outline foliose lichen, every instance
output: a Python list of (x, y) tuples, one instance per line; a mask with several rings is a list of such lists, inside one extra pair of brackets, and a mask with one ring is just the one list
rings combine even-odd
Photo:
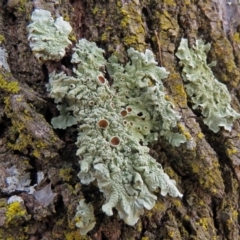
[(14, 202), (24, 202), (24, 200), (20, 197), (16, 195), (11, 196), (8, 200), (7, 203), (10, 204)]
[(41, 203), (44, 207), (46, 207), (53, 202), (54, 197), (58, 194), (54, 193), (53, 192), (51, 188), (51, 183), (49, 183), (49, 184), (42, 188), (42, 189), (34, 191), (33, 194), (36, 200)]
[(124, 119), (124, 124), (134, 135), (138, 135), (139, 139), (146, 144), (150, 142), (155, 141), (161, 136), (163, 136), (174, 146), (178, 146), (182, 143), (186, 142), (186, 137), (182, 134), (171, 131), (176, 127), (180, 117), (177, 112), (174, 111), (173, 103), (166, 99), (165, 89), (162, 82), (169, 74), (164, 67), (158, 67), (153, 54), (148, 48), (145, 53), (142, 53), (130, 48), (127, 52), (130, 61), (124, 66), (119, 64), (116, 56), (110, 57), (107, 67), (108, 72), (114, 81), (112, 87), (118, 96), (116, 99), (119, 103), (115, 103), (121, 106), (121, 114)]
[[(107, 64), (110, 75), (116, 78), (118, 64), (112, 57), (109, 63), (103, 57), (104, 51), (85, 39), (80, 39), (76, 47), (71, 61), (78, 67), (74, 68), (75, 77), (70, 77), (62, 73), (53, 72), (50, 76), (48, 87), (51, 96), (59, 106), (60, 110), (64, 105), (64, 117), (53, 120), (54, 127), (63, 126), (74, 124), (66, 121), (66, 116), (73, 116), (80, 125), (78, 137), (76, 144), (78, 148), (77, 155), (82, 158), (79, 162), (81, 170), (78, 176), (83, 184), (88, 184), (96, 179), (98, 186), (105, 196), (105, 202), (101, 209), (109, 216), (113, 215), (112, 209), (116, 208), (120, 216), (128, 225), (134, 225), (145, 209), (152, 209), (157, 198), (154, 193), (159, 187), (163, 196), (170, 195), (174, 197), (183, 196), (176, 187), (176, 183), (164, 172), (160, 164), (148, 154), (149, 148), (141, 144), (141, 139), (146, 143), (151, 139), (157, 139), (150, 136), (150, 130), (156, 131), (156, 134), (165, 135), (161, 133), (160, 126), (164, 125), (162, 130), (170, 133), (170, 129), (174, 127), (179, 117), (172, 109), (172, 103), (155, 103), (163, 101), (164, 97), (158, 95), (163, 95), (163, 86), (159, 83), (161, 79), (167, 76), (167, 72), (162, 69), (153, 69), (153, 65), (157, 68), (156, 63), (153, 58), (153, 54), (148, 50), (145, 54), (141, 54), (133, 49), (129, 51), (130, 62), (126, 65), (126, 72), (134, 77), (137, 76), (136, 81), (141, 81), (140, 83), (128, 82), (122, 83), (123, 91), (129, 91), (129, 97), (133, 101), (128, 101), (121, 95), (120, 84), (118, 89), (116, 82), (115, 87), (111, 88), (105, 76), (105, 68)], [(152, 110), (155, 106), (158, 110), (152, 113), (139, 101), (152, 101)], [(126, 127), (125, 119), (131, 120), (136, 127)], [(164, 110), (158, 109), (159, 106), (168, 108)], [(162, 121), (162, 113), (167, 114)], [(147, 93), (154, 96), (147, 97)], [(120, 66), (119, 71), (124, 68)], [(138, 125), (140, 130), (136, 131)], [(140, 56), (139, 60), (135, 59)]]
[(32, 23), (27, 26), (27, 29), (29, 33), (28, 39), (30, 43), (30, 46), (35, 55), (38, 60), (43, 61), (56, 60), (60, 60), (65, 54), (65, 49), (71, 42), (68, 37), (72, 30), (72, 28), (68, 22), (64, 21), (61, 15), (54, 20), (52, 17), (50, 12), (45, 10), (39, 9), (35, 9), (33, 12), (31, 17)]
[(12, 167), (6, 169), (6, 171), (7, 175), (5, 179), (6, 187), (2, 188), (1, 191), (8, 194), (17, 191), (25, 191), (31, 194), (35, 191), (34, 186), (29, 185), (31, 184), (30, 173), (24, 173), (24, 175), (21, 175), (17, 169), (16, 166), (12, 166)]
[(79, 203), (75, 217), (76, 225), (79, 229), (80, 227), (80, 233), (81, 235), (85, 235), (94, 228), (94, 227), (96, 223), (94, 214), (93, 210), (93, 206), (90, 203), (86, 204), (84, 199), (82, 199)]
[(231, 106), (231, 97), (226, 86), (222, 83), (217, 80), (214, 75), (210, 67), (215, 63), (207, 64), (207, 54), (210, 49), (211, 45), (210, 44), (206, 44), (201, 40), (196, 40), (196, 44), (190, 49), (188, 46), (188, 39), (182, 39), (176, 55), (180, 60), (180, 64), (183, 64), (182, 75), (183, 79), (186, 83), (185, 87), (187, 92), (191, 99), (193, 104), (193, 109), (200, 107), (202, 114), (204, 117), (203, 121), (214, 133), (218, 132), (221, 127), (229, 131), (231, 131), (233, 123), (236, 119), (240, 118), (240, 114), (235, 111)]

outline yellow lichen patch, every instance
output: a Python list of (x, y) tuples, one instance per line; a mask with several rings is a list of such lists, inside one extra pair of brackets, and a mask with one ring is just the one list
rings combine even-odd
[(218, 169), (220, 166), (219, 162), (215, 160), (212, 162), (213, 166), (214, 169)]
[(7, 202), (6, 199), (1, 198), (0, 201), (0, 208), (6, 207), (7, 206)]
[(163, 11), (163, 13), (161, 13), (160, 18), (160, 25), (162, 30), (167, 30), (173, 28), (172, 20), (171, 20), (172, 18), (167, 11)]
[(152, 215), (156, 212), (164, 212), (166, 211), (166, 207), (163, 202), (157, 201), (153, 208), (149, 211), (146, 212), (146, 214), (149, 218), (153, 216)]
[(59, 176), (65, 181), (70, 181), (72, 177), (72, 173), (71, 175), (72, 169), (70, 168), (62, 168), (64, 169), (60, 169)]
[(149, 237), (142, 237), (141, 240), (149, 240)]
[(142, 19), (141, 7), (139, 3), (136, 1), (132, 1), (125, 4), (120, 8), (120, 12), (123, 18), (122, 19), (120, 24), (123, 29), (124, 34), (125, 32), (124, 42), (127, 47), (134, 47), (136, 50), (143, 51), (145, 50), (146, 43), (145, 42), (145, 32), (144, 25)]
[(14, 143), (8, 142), (7, 146), (12, 149), (15, 150), (21, 151), (27, 147), (28, 145), (29, 147), (29, 143), (32, 143), (32, 138), (28, 135), (24, 134), (24, 131), (25, 127), (24, 123), (19, 122), (15, 122), (16, 124), (10, 128), (10, 137), (13, 136), (12, 139), (13, 140), (15, 140), (14, 137), (16, 132), (19, 132), (18, 137), (15, 142)]
[[(29, 240), (29, 235), (24, 234), (22, 231), (22, 229), (17, 229), (17, 230), (15, 229), (11, 231), (5, 231), (7, 230), (3, 228), (1, 229), (0, 230), (0, 239), (3, 240)], [(17, 232), (17, 236), (15, 235)]]
[(191, 163), (191, 168), (193, 173), (199, 173), (200, 171), (200, 169), (199, 164), (198, 164), (194, 162)]
[(1, 44), (4, 40), (5, 42), (5, 37), (4, 36), (0, 34), (0, 42)]
[[(181, 78), (178, 73), (171, 73), (168, 78), (169, 82), (170, 85), (171, 83), (171, 89), (174, 102), (178, 104), (180, 106), (186, 106), (187, 104), (187, 96), (185, 90), (181, 81)], [(164, 66), (167, 67), (171, 72), (171, 67), (170, 65), (168, 66)], [(174, 71), (173, 69), (172, 71)]]
[(142, 232), (143, 226), (141, 221), (138, 221), (136, 225), (136, 228), (138, 232)]
[(27, 212), (24, 206), (21, 202), (14, 202), (10, 204), (9, 205), (7, 208), (6, 214), (7, 222), (8, 223), (15, 221), (17, 221), (21, 218), (26, 218)]
[(117, 1), (117, 7), (121, 7), (122, 6), (122, 2), (121, 1)]
[(187, 140), (190, 140), (192, 138), (190, 133), (189, 132), (185, 127), (186, 126), (181, 125), (183, 124), (178, 123), (178, 125), (177, 125), (180, 132), (185, 136)]
[(207, 170), (206, 175), (205, 175), (201, 178), (199, 179), (199, 183), (203, 189), (207, 189), (210, 193), (211, 194), (215, 195), (218, 191), (219, 193), (219, 189), (216, 189), (216, 183), (218, 188), (221, 183), (222, 185), (222, 179), (220, 178), (216, 178), (216, 173), (211, 170), (212, 171), (208, 171)]
[(186, 5), (190, 5), (191, 4), (191, 0), (184, 0), (184, 4)]
[(108, 36), (106, 32), (104, 32), (101, 37), (101, 38), (102, 41), (106, 41), (108, 38)]
[(234, 220), (237, 220), (238, 218), (238, 211), (237, 210), (233, 210), (232, 212), (232, 216)]
[(186, 93), (182, 84), (176, 84), (175, 86), (174, 84), (174, 89), (178, 95), (182, 96), (186, 98), (187, 97)]
[(4, 89), (3, 90), (8, 92), (11, 93), (17, 93), (21, 90), (20, 89), (19, 85), (17, 81), (7, 82), (9, 81), (5, 80), (3, 75), (1, 73), (0, 75), (0, 89)]
[(177, 175), (176, 177), (176, 174), (171, 167), (167, 167), (166, 166), (165, 171), (169, 176), (171, 178), (176, 179)]
[(226, 152), (228, 156), (230, 156), (236, 153), (237, 153), (237, 149), (235, 148), (226, 148)]
[(240, 33), (236, 32), (233, 36), (233, 40), (238, 43), (240, 43)]
[[(221, 64), (223, 71), (219, 72), (219, 79), (223, 82), (228, 82), (230, 86), (236, 88), (239, 84), (240, 80), (240, 76), (239, 71), (235, 64), (234, 58), (232, 50), (232, 46), (230, 44), (228, 40), (224, 40), (214, 42), (212, 45), (212, 49), (214, 50), (214, 59), (217, 59), (217, 63)], [(224, 57), (228, 55), (228, 58)]]
[[(21, 122), (15, 121), (13, 121), (13, 125), (15, 125), (10, 128), (10, 135), (9, 135), (11, 139), (7, 144), (8, 148), (15, 150), (17, 150), (23, 152), (30, 146), (34, 147), (33, 148), (32, 155), (38, 159), (42, 158), (41, 157), (41, 151), (47, 148), (47, 144), (44, 142), (40, 140), (33, 140), (33, 137), (28, 134), (27, 133), (25, 129), (26, 127), (26, 123), (30, 120), (26, 118), (26, 120), (25, 124)], [(16, 133), (18, 133), (18, 137), (16, 139)]]
[(47, 144), (44, 142), (40, 140), (36, 140), (35, 143), (36, 148), (41, 149), (43, 149), (47, 147)]
[(204, 217), (206, 218), (200, 218), (198, 222), (196, 222), (196, 225), (201, 226), (204, 231), (208, 231), (209, 225), (211, 228), (212, 225), (211, 220), (212, 219), (208, 218)]
[(131, 36), (130, 34), (128, 37), (127, 35), (124, 39), (124, 43), (125, 41), (126, 45), (133, 45), (137, 43), (138, 41), (137, 36), (133, 35)]
[(99, 11), (99, 8), (98, 7), (94, 7), (91, 11), (94, 15)]
[(124, 16), (124, 17), (121, 21), (121, 25), (122, 27), (126, 27), (130, 22), (130, 15), (127, 14), (127, 11), (126, 11), (122, 9), (121, 8), (121, 12)]
[(76, 42), (77, 40), (76, 35), (71, 33), (68, 38), (70, 41)]
[(65, 233), (65, 239), (68, 240), (91, 240), (91, 238), (87, 236), (82, 236), (80, 235), (80, 231), (78, 230), (74, 231), (73, 231)]
[(173, 238), (175, 236), (175, 232), (173, 231), (168, 231), (168, 233), (167, 233), (170, 238)]
[(175, 6), (176, 6), (176, 1), (174, 0), (164, 0), (163, 3), (164, 5)]
[(170, 101), (170, 99), (171, 99), (169, 95), (166, 94), (164, 98), (165, 100)]
[(26, 8), (25, 9), (26, 0), (19, 0), (18, 6), (17, 10), (23, 12), (24, 12)]
[(205, 206), (205, 204), (203, 200), (201, 198), (198, 203), (200, 206)]
[(197, 136), (199, 137), (197, 138), (203, 139), (204, 135), (202, 132), (198, 132)]
[(71, 20), (68, 14), (64, 14), (63, 17), (64, 21), (68, 21), (69, 22)]
[[(19, 151), (23, 153), (28, 153), (37, 158), (42, 160), (42, 156), (50, 158), (54, 156), (54, 150), (50, 152), (49, 148), (55, 147), (58, 141), (58, 139), (50, 127), (50, 125), (48, 130), (44, 129), (44, 131), (38, 127), (38, 125), (42, 126), (45, 122), (45, 119), (40, 114), (36, 113), (35, 109), (30, 104), (26, 103), (24, 96), (19, 94), (20, 95), (10, 95), (9, 97), (5, 97), (4, 101), (5, 105), (5, 112), (8, 118), (11, 119), (12, 126), (9, 128), (9, 132), (7, 146), (9, 149)], [(45, 125), (48, 127), (48, 124)], [(31, 151), (31, 153), (28, 152)]]
[(35, 158), (40, 159), (41, 155), (41, 153), (36, 149), (34, 149), (32, 153)]
[(178, 198), (172, 198), (171, 201), (175, 206), (179, 208), (180, 207), (182, 206), (182, 200)]

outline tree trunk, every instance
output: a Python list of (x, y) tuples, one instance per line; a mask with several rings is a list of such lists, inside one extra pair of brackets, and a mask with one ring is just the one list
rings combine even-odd
[[(40, 7), (51, 12), (54, 17), (57, 12), (74, 27), (69, 39), (76, 43), (78, 39), (84, 38), (94, 42), (106, 51), (106, 58), (116, 51), (122, 62), (126, 61), (126, 50), (131, 47), (142, 52), (149, 48), (153, 51), (160, 66), (164, 67), (171, 73), (163, 83), (175, 106), (175, 110), (180, 113), (185, 126), (182, 131), (186, 136), (190, 134), (197, 145), (189, 150), (186, 143), (174, 148), (162, 138), (151, 148), (151, 155), (154, 156), (171, 178), (176, 180), (178, 189), (183, 193), (183, 198), (162, 197), (159, 193), (157, 202), (153, 209), (146, 212), (133, 227), (124, 224), (116, 212), (110, 218), (100, 210), (105, 199), (96, 184), (81, 185), (77, 176), (79, 167), (75, 144), (78, 130), (74, 127), (63, 130), (53, 130), (50, 123), (52, 117), (57, 116), (58, 112), (52, 99), (48, 96), (45, 85), (48, 81), (48, 74), (54, 70), (70, 71), (72, 67), (70, 60), (73, 47), (68, 48), (66, 55), (61, 61), (41, 63), (37, 61), (29, 46), (26, 27), (30, 22), (33, 4), (30, 0), (6, 0), (0, 2), (0, 45), (7, 50), (10, 72), (0, 67), (0, 183), (1, 187), (0, 210), (0, 239), (43, 239), (47, 240), (56, 239), (76, 240), (81, 239), (107, 239), (111, 240), (124, 239), (173, 239), (177, 240), (182, 239), (240, 239), (239, 224), (239, 213), (240, 149), (240, 131), (239, 120), (235, 121), (231, 133), (223, 129), (217, 133), (213, 133), (203, 122), (203, 118), (199, 110), (193, 110), (181, 77), (181, 67), (175, 53), (182, 38), (187, 38), (191, 47), (197, 38), (211, 43), (211, 49), (208, 55), (208, 63), (216, 59), (217, 65), (212, 69), (216, 78), (227, 86), (232, 98), (232, 107), (240, 113), (240, 94), (238, 85), (240, 80), (240, 3), (236, 0), (230, 2), (203, 0), (114, 0), (105, 1), (83, 0), (61, 0), (58, 4), (54, 1), (44, 0), (39, 1)], [(93, 203), (96, 220), (95, 228), (83, 238), (75, 226), (74, 219), (77, 203), (84, 198), (89, 202)], [(45, 200), (37, 199), (30, 191), (34, 183), (36, 191), (43, 189), (49, 196), (51, 204), (45, 204)], [(15, 190), (8, 189), (6, 181), (9, 175), (21, 178), (22, 181), (32, 181), (26, 184), (15, 183)], [(14, 195), (21, 197), (24, 201), (14, 205), (6, 202)], [(50, 182), (52, 191), (44, 189)]]

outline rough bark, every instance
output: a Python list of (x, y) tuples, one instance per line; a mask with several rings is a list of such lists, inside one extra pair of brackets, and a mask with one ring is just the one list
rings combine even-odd
[[(106, 50), (107, 56), (116, 51), (123, 62), (126, 58), (126, 51), (130, 46), (142, 52), (147, 48), (152, 49), (160, 65), (165, 67), (170, 73), (164, 84), (186, 126), (180, 130), (187, 136), (191, 135), (196, 142), (196, 147), (190, 150), (184, 144), (176, 148), (172, 147), (161, 138), (152, 148), (151, 153), (163, 166), (166, 172), (176, 181), (179, 188), (184, 195), (182, 199), (159, 196), (157, 203), (152, 210), (145, 213), (134, 227), (127, 226), (118, 218), (116, 211), (113, 217), (106, 217), (101, 211), (101, 206), (104, 200), (102, 195), (94, 184), (87, 186), (81, 185), (77, 176), (79, 168), (75, 144), (77, 133), (74, 127), (65, 130), (53, 130), (50, 124), (51, 117), (58, 115), (53, 100), (48, 97), (45, 86), (48, 80), (48, 73), (55, 69), (71, 69), (70, 58), (72, 51), (70, 47), (65, 57), (59, 63), (51, 62), (42, 65), (36, 60), (28, 45), (26, 27), (29, 23), (33, 5), (30, 0), (6, 0), (0, 2), (0, 40), (9, 54), (10, 73), (0, 68), (0, 178), (1, 190), (5, 187), (4, 178), (7, 169), (14, 165), (22, 175), (29, 171), (32, 185), (36, 183), (37, 172), (43, 171), (44, 179), (37, 189), (41, 189), (50, 182), (53, 192), (57, 194), (50, 205), (46, 207), (38, 201), (34, 196), (23, 191), (13, 192), (12, 194), (0, 193), (0, 239), (65, 239), (69, 240), (86, 239), (107, 239), (112, 240), (123, 239), (220, 239), (240, 239), (239, 225), (240, 139), (240, 130), (239, 121), (235, 121), (232, 132), (222, 130), (215, 135), (204, 125), (200, 112), (191, 110), (191, 102), (187, 97), (181, 77), (181, 70), (175, 52), (182, 37), (188, 38), (190, 44), (194, 44), (195, 40), (200, 38), (212, 44), (208, 62), (216, 60), (217, 64), (213, 69), (216, 78), (227, 85), (232, 97), (232, 106), (240, 113), (240, 93), (239, 89), (240, 73), (240, 6), (237, 0), (233, 0), (230, 5), (222, 0), (217, 1), (205, 0), (121, 0), (96, 1), (92, 0), (60, 0), (58, 6), (55, 1), (44, 0), (40, 1), (41, 8), (51, 11), (53, 15), (58, 11), (70, 23), (74, 30), (70, 37), (73, 42), (84, 37)], [(79, 235), (79, 231), (75, 226), (73, 220), (77, 203), (83, 197), (93, 203), (97, 222), (95, 228), (84, 237)], [(10, 209), (7, 200), (11, 195), (21, 196), (25, 202), (18, 209)]]

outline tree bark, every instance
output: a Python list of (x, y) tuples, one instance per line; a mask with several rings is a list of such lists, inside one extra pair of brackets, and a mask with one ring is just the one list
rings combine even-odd
[[(162, 197), (158, 192), (158, 199), (154, 208), (143, 215), (134, 227), (127, 226), (118, 216), (116, 211), (112, 217), (106, 216), (101, 210), (104, 198), (95, 184), (81, 185), (77, 176), (79, 169), (78, 159), (75, 155), (77, 132), (75, 126), (65, 130), (53, 130), (50, 121), (58, 113), (53, 100), (49, 98), (45, 86), (48, 81), (48, 75), (52, 70), (72, 69), (71, 61), (72, 47), (69, 47), (65, 57), (59, 62), (49, 62), (42, 64), (37, 61), (28, 44), (26, 27), (30, 22), (33, 4), (30, 0), (6, 0), (0, 2), (0, 44), (7, 50), (10, 73), (0, 66), (0, 188), (0, 239), (42, 239), (46, 240), (59, 239), (75, 240), (80, 239), (108, 240), (127, 239), (174, 239), (214, 239), (218, 240), (229, 239), (240, 239), (239, 221), (240, 143), (240, 131), (239, 120), (235, 121), (231, 133), (222, 129), (216, 134), (207, 128), (199, 111), (191, 109), (191, 103), (186, 94), (181, 76), (181, 68), (175, 55), (181, 38), (188, 38), (190, 45), (194, 45), (196, 39), (202, 39), (206, 42), (210, 42), (212, 47), (208, 55), (209, 62), (216, 60), (218, 64), (212, 69), (216, 78), (227, 86), (232, 98), (232, 107), (240, 113), (240, 93), (239, 89), (240, 73), (240, 1), (234, 0), (228, 3), (222, 0), (217, 1), (203, 0), (107, 0), (61, 0), (58, 5), (55, 1), (43, 0), (39, 1), (39, 6), (43, 9), (50, 11), (54, 17), (57, 11), (74, 28), (70, 37), (74, 44), (81, 37), (95, 42), (106, 51), (106, 58), (116, 51), (122, 62), (126, 61), (126, 51), (130, 46), (141, 52), (147, 48), (153, 51), (160, 66), (165, 67), (170, 73), (164, 84), (175, 106), (176, 111), (180, 113), (185, 126), (182, 131), (186, 136), (190, 134), (196, 143), (196, 147), (190, 150), (185, 143), (178, 147), (173, 147), (161, 138), (151, 149), (151, 153), (161, 164), (170, 177), (176, 180), (178, 188), (185, 195), (181, 198)], [(51, 182), (53, 202), (47, 206), (25, 191), (5, 192), (7, 177), (12, 166), (22, 175), (30, 174), (31, 186), (35, 184), (38, 191)], [(85, 237), (81, 236), (73, 221), (78, 202), (82, 197), (93, 204), (97, 223), (94, 229)], [(16, 208), (11, 208), (7, 201), (12, 194), (19, 196), (25, 201)], [(40, 172), (44, 174), (43, 180), (37, 185), (37, 176)]]

